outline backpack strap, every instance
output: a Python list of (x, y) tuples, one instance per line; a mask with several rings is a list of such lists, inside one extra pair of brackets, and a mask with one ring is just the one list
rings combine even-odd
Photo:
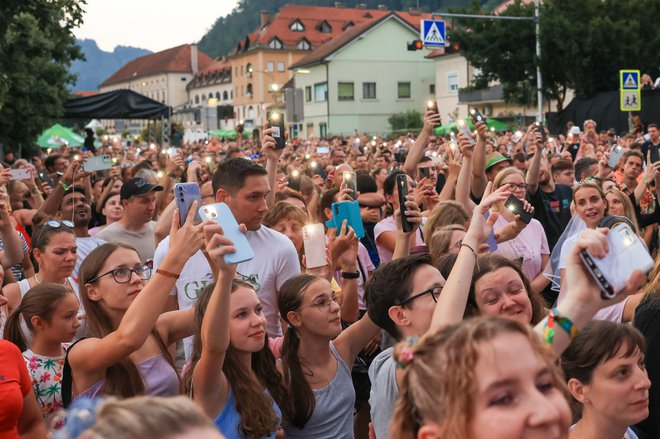
[(61, 385), (62, 391), (62, 395), (63, 407), (66, 408), (71, 404), (72, 398), (72, 373), (71, 368), (68, 357), (70, 350), (79, 342), (89, 337), (83, 337), (78, 340), (69, 346), (66, 352)]

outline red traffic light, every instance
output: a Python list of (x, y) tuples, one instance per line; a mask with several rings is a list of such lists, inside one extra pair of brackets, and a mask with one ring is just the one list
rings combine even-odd
[(423, 44), (421, 40), (415, 40), (407, 44), (407, 48), (409, 51), (413, 51), (422, 50), (423, 48)]

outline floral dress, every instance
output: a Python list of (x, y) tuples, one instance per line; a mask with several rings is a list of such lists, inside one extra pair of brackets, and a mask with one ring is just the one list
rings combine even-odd
[[(26, 350), (23, 354), (30, 375), (32, 380), (32, 384), (37, 401), (41, 408), (42, 414), (48, 426), (55, 415), (62, 407), (62, 394), (61, 383), (65, 357), (63, 355), (59, 357), (47, 357), (36, 354), (30, 350)], [(57, 430), (59, 426), (52, 426)]]

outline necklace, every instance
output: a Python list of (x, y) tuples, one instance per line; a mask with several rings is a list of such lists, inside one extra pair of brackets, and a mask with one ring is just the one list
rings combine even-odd
[[(38, 277), (38, 273), (35, 273), (34, 278), (38, 285), (42, 283), (39, 279)], [(62, 285), (66, 286), (68, 281), (66, 278), (64, 282)]]

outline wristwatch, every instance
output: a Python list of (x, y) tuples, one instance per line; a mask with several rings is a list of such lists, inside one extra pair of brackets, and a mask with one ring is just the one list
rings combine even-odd
[(358, 279), (360, 275), (359, 272), (342, 272), (340, 276), (344, 279)]

